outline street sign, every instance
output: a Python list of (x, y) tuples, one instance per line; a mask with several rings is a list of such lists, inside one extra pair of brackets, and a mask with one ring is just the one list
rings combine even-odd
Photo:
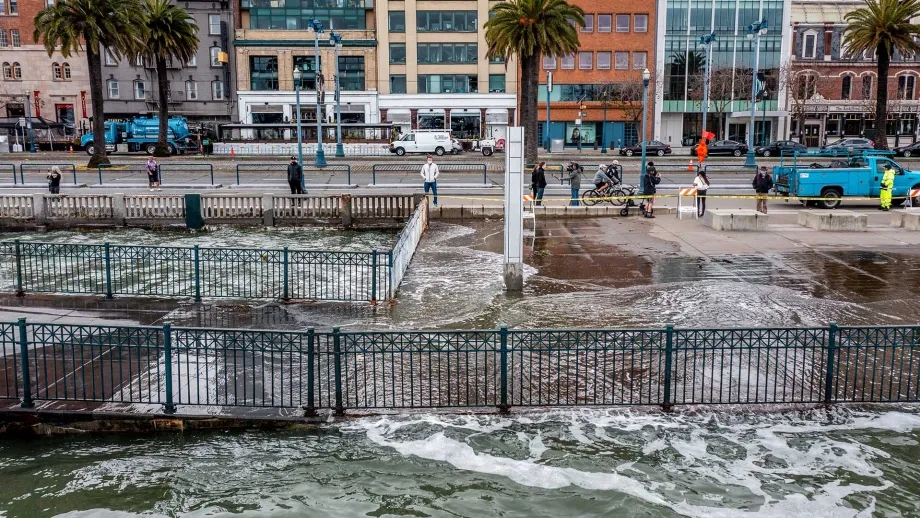
[(553, 73), (548, 71), (547, 74), (547, 90), (550, 94), (553, 90)]
[(575, 120), (575, 124), (579, 126), (582, 124), (582, 119), (579, 118)]
[(21, 127), (26, 127), (26, 121), (25, 117), (20, 117), (18, 120), (18, 125)]

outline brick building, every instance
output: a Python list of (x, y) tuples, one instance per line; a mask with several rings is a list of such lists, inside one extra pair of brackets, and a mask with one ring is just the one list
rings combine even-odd
[[(553, 88), (549, 95), (550, 109), (549, 138), (562, 139), (567, 147), (575, 147), (580, 140), (583, 146), (600, 145), (602, 138), (606, 138), (609, 147), (618, 147), (624, 143), (636, 142), (641, 121), (642, 71), (648, 67), (652, 77), (649, 93), (648, 135), (652, 135), (652, 107), (655, 85), (655, 39), (656, 11), (654, 3), (632, 2), (625, 0), (573, 0), (585, 13), (586, 26), (579, 30), (580, 48), (575, 54), (556, 58), (543, 56), (542, 60), (538, 112), (540, 142), (545, 145), (546, 133), (547, 72), (553, 72)], [(586, 108), (582, 115), (581, 104)], [(607, 105), (605, 123), (604, 110)]]

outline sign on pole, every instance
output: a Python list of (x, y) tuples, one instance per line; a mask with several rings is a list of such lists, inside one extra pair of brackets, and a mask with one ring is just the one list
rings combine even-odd
[(507, 135), (505, 169), (504, 232), (504, 282), (506, 291), (523, 291), (523, 204), (524, 162), (524, 135), (522, 127), (509, 127)]

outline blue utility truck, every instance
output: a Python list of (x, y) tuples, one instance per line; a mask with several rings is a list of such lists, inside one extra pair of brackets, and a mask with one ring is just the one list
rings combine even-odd
[[(847, 197), (867, 197), (876, 198), (880, 196), (881, 180), (886, 166), (891, 165), (896, 172), (892, 195), (892, 204), (897, 207), (904, 202), (912, 189), (920, 189), (920, 171), (911, 171), (895, 162), (890, 156), (882, 153), (867, 151), (860, 155), (842, 159), (811, 154), (795, 154), (792, 164), (781, 164), (773, 168), (775, 189), (778, 195), (801, 198), (820, 198), (820, 200), (800, 200), (806, 206), (817, 206), (827, 209), (837, 208)], [(913, 199), (913, 206), (920, 206), (920, 196)]]
[[(124, 121), (105, 121), (105, 143), (107, 152), (146, 152), (149, 156), (154, 153), (158, 139), (159, 122), (157, 117), (137, 117)], [(187, 149), (196, 149), (197, 145), (191, 142), (192, 136), (185, 117), (171, 117), (167, 122), (167, 144), (170, 148), (171, 154), (181, 153)], [(94, 135), (90, 133), (81, 137), (81, 144), (89, 155), (93, 155), (95, 151)]]

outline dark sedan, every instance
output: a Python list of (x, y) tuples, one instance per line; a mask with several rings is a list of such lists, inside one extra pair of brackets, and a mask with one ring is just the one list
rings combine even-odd
[(869, 150), (874, 149), (874, 142), (865, 138), (844, 138), (821, 148), (824, 153), (836, 156), (839, 155), (845, 155), (854, 153), (858, 153), (864, 150)]
[[(708, 156), (721, 155), (732, 155), (738, 157), (747, 153), (748, 147), (746, 144), (732, 140), (714, 141), (708, 145)], [(697, 149), (699, 144), (693, 146), (690, 153), (692, 156), (696, 156)]]
[(792, 156), (795, 151), (807, 151), (808, 147), (796, 141), (786, 140), (779, 140), (771, 143), (765, 146), (755, 148), (755, 154), (766, 157), (775, 156)]
[[(649, 155), (663, 156), (667, 154), (671, 154), (672, 150), (670, 145), (657, 141), (648, 141), (646, 144), (646, 153)], [(631, 156), (641, 154), (642, 150), (641, 142), (631, 146), (627, 146), (620, 148), (619, 153), (620, 155)]]
[(920, 157), (920, 141), (913, 144), (896, 148), (895, 151), (896, 155), (906, 157), (904, 158), (916, 157)]

